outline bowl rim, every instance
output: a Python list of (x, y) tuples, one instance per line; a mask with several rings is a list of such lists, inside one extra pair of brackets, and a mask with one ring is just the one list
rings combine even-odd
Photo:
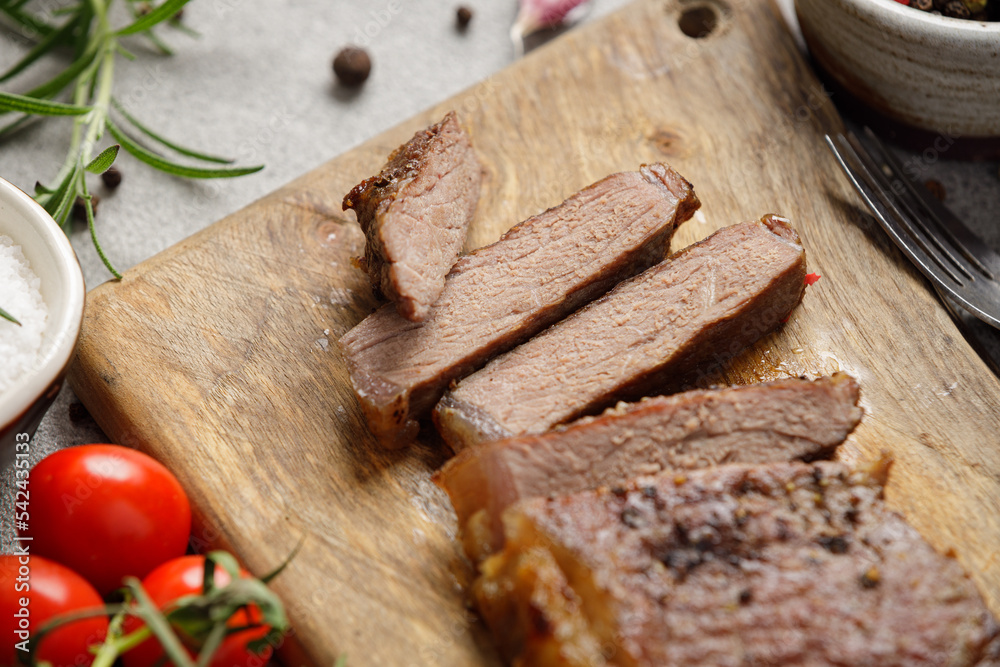
[(85, 281), (78, 258), (68, 238), (56, 222), (38, 203), (19, 188), (0, 177), (0, 198), (34, 226), (59, 266), (53, 273), (66, 297), (68, 307), (57, 313), (50, 312), (46, 329), (59, 333), (51, 350), (42, 364), (35, 368), (33, 372), (19, 379), (0, 396), (0, 431), (15, 426), (18, 421), (50, 388), (63, 374), (71, 359), (81, 330), (85, 299)]
[(920, 10), (901, 3), (896, 0), (847, 0), (855, 6), (866, 5), (873, 7), (879, 7), (882, 11), (901, 17), (901, 19), (917, 23), (923, 23), (930, 27), (952, 29), (979, 35), (985, 33), (1000, 32), (1000, 21), (987, 22), (949, 17)]

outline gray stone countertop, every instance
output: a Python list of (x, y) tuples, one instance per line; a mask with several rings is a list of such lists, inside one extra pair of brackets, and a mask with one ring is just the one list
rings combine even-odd
[[(103, 196), (96, 226), (105, 251), (120, 271), (133, 266), (369, 138), (502, 69), (515, 58), (507, 33), (516, 13), (515, 0), (461, 0), (475, 11), (473, 20), (464, 33), (455, 29), (456, 2), (425, 0), (195, 0), (185, 8), (183, 23), (202, 34), (197, 39), (168, 28), (160, 32), (175, 49), (175, 56), (161, 56), (139, 38), (128, 45), (139, 56), (135, 62), (122, 61), (116, 72), (116, 92), (138, 118), (164, 135), (208, 152), (235, 157), (240, 165), (264, 163), (267, 167), (257, 174), (229, 180), (191, 181), (168, 176), (142, 165), (123, 152), (118, 162), (124, 177), (120, 188), (107, 194), (94, 176), (92, 190)], [(1000, 249), (1000, 180), (997, 163), (961, 163), (926, 159), (926, 176), (944, 184), (950, 207)], [(71, 121), (50, 119), (31, 125), (0, 146), (0, 175), (30, 193), (36, 180), (50, 182), (66, 154)], [(108, 440), (89, 415), (71, 419), (72, 391), (64, 389), (40, 426), (32, 445), (33, 462), (62, 447)], [(371, 53), (374, 64), (371, 79), (355, 94), (335, 85), (330, 66), (335, 51), (349, 43), (361, 44)], [(82, 224), (71, 235), (90, 288), (109, 278)], [(0, 499), (2, 550), (11, 549), (14, 474), (7, 470)], [(0, 72), (15, 61), (27, 46), (17, 34), (0, 30)], [(3, 85), (3, 90), (23, 90), (54, 71), (48, 62)], [(626, 5), (626, 0), (595, 0), (588, 21)], [(790, 18), (792, 0), (778, 0)]]

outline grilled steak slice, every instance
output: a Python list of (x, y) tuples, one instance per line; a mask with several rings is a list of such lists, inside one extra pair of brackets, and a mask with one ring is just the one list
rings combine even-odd
[(470, 557), (477, 561), (502, 545), (500, 513), (518, 499), (571, 493), (601, 486), (622, 486), (630, 479), (667, 470), (688, 470), (726, 463), (764, 463), (818, 458), (831, 452), (861, 420), (858, 382), (844, 373), (812, 380), (788, 379), (763, 384), (708, 390), (697, 390), (620, 405), (596, 417), (588, 417), (540, 435), (516, 437), (467, 448), (447, 463), (434, 478), (450, 494)]
[(442, 121), (419, 132), (408, 142), (394, 151), (379, 174), (360, 182), (344, 199), (342, 207), (354, 209), (367, 239), (364, 262), (374, 291), (394, 301), (400, 314), (411, 321), (423, 321), (444, 287), (445, 277), (456, 261), (465, 241), (469, 224), (474, 215), (479, 197), (482, 173), (469, 137), (460, 125), (454, 112), (449, 112)]
[(450, 382), (475, 370), (491, 357), (513, 347), (603, 293), (622, 280), (662, 260), (676, 225), (691, 217), (700, 204), (690, 184), (668, 166), (654, 163), (634, 172), (619, 173), (603, 179), (569, 198), (563, 204), (520, 223), (494, 244), (479, 249), (461, 258), (446, 279), (444, 291), (425, 322), (418, 324), (405, 320), (390, 306), (384, 307), (361, 322), (340, 340), (354, 387), (372, 430), (386, 446), (402, 446), (418, 433), (418, 420), (429, 412)]
[(955, 560), (939, 555), (898, 515), (884, 508), (879, 481), (867, 473), (851, 473), (839, 463), (822, 462), (724, 466), (691, 472), (685, 477), (672, 474), (641, 479), (617, 493), (604, 489), (559, 498), (522, 501), (504, 513), (505, 550), (485, 561), (473, 591), (480, 611), (508, 656), (521, 666), (551, 665), (550, 656), (562, 655), (565, 665), (611, 664), (634, 667), (781, 665), (902, 667), (978, 665), (994, 654), (999, 626)]
[(781, 218), (766, 216), (760, 220), (727, 227), (622, 284), (606, 295), (519, 347), (493, 361), (448, 392), (435, 410), (435, 419), (444, 438), (455, 451), (471, 444), (523, 434), (536, 434), (580, 416), (595, 413), (619, 400), (638, 397), (660, 387), (704, 362), (725, 359), (777, 327), (801, 299), (804, 290), (805, 254), (796, 232)]

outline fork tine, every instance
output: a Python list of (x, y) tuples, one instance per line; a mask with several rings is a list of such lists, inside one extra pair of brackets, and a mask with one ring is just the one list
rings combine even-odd
[[(956, 282), (964, 283), (973, 279), (972, 269), (937, 234), (924, 223), (923, 218), (911, 205), (909, 200), (897, 192), (894, 184), (854, 135), (850, 133), (846, 138), (851, 147), (878, 186), (877, 190), (891, 209), (896, 213), (899, 220), (924, 247), (928, 253), (940, 264), (941, 268), (954, 277)], [(953, 269), (957, 269), (961, 277), (956, 274)]]
[(863, 162), (845, 136), (839, 133), (836, 138), (826, 135), (825, 140), (843, 171), (883, 228), (897, 246), (925, 276), (978, 318), (1000, 329), (1000, 300), (996, 290), (989, 291), (996, 284), (991, 281), (975, 280), (966, 285), (953, 279), (953, 275), (943, 269), (939, 262), (927, 253), (928, 246), (922, 246), (915, 237), (898, 223), (897, 219), (901, 214), (897, 208), (890, 208), (891, 203), (882, 191), (882, 187)]
[(906, 216), (898, 209), (887, 191), (887, 184), (884, 177), (870, 160), (865, 161), (863, 150), (850, 142), (850, 138), (838, 135), (842, 153), (856, 165), (852, 168), (844, 161), (842, 165), (852, 169), (856, 188), (860, 185), (866, 188), (865, 197), (870, 208), (874, 210), (879, 221), (896, 243), (925, 274), (955, 287), (961, 287), (965, 281), (953, 268), (953, 264), (942, 257), (934, 244), (928, 241), (926, 231), (914, 228)]
[(923, 187), (918, 185), (912, 178), (906, 177), (903, 168), (896, 157), (874, 133), (870, 128), (865, 127), (864, 131), (884, 160), (894, 172), (898, 174), (912, 196), (921, 206), (927, 215), (950, 240), (955, 247), (984, 275), (994, 281), (1000, 272), (1000, 256), (994, 252), (943, 204)]

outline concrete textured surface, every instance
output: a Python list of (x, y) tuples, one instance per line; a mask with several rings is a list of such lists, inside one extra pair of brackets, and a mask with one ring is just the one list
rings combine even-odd
[[(102, 197), (97, 225), (104, 250), (120, 270), (127, 269), (354, 146), (510, 64), (515, 57), (507, 33), (516, 13), (515, 0), (464, 0), (460, 3), (435, 0), (195, 0), (186, 7), (183, 22), (202, 34), (197, 39), (166, 27), (159, 32), (177, 53), (162, 57), (141, 39), (131, 39), (127, 46), (139, 56), (136, 62), (121, 61), (116, 71), (116, 93), (137, 117), (167, 137), (208, 152), (235, 157), (240, 165), (265, 163), (263, 172), (231, 180), (193, 181), (164, 176), (123, 153), (118, 163), (125, 178), (116, 192), (107, 193), (94, 176), (91, 189)], [(947, 192), (947, 204), (1000, 250), (1000, 176), (997, 162), (964, 163), (947, 161), (936, 155), (922, 159), (926, 177), (941, 181)], [(36, 180), (50, 181), (64, 158), (72, 121), (51, 119), (33, 124), (0, 145), (0, 176), (30, 192)], [(72, 392), (65, 388), (38, 429), (31, 448), (33, 462), (59, 448), (107, 439), (89, 416), (71, 420)], [(370, 51), (374, 65), (370, 80), (357, 92), (336, 86), (330, 66), (334, 54), (349, 42), (362, 45)], [(110, 277), (94, 250), (84, 226), (78, 225), (71, 236), (90, 288)], [(14, 474), (6, 470), (0, 495), (0, 546), (7, 552), (12, 546)], [(20, 34), (0, 29), (0, 71), (16, 61), (28, 45)], [(2, 86), (4, 90), (23, 91), (53, 72), (52, 63), (44, 63)], [(626, 5), (626, 0), (594, 0), (588, 21)], [(472, 22), (464, 33), (455, 29), (455, 8), (462, 3), (475, 10)], [(792, 0), (779, 0), (788, 17)], [(1000, 350), (1000, 337), (992, 331), (994, 348)]]

